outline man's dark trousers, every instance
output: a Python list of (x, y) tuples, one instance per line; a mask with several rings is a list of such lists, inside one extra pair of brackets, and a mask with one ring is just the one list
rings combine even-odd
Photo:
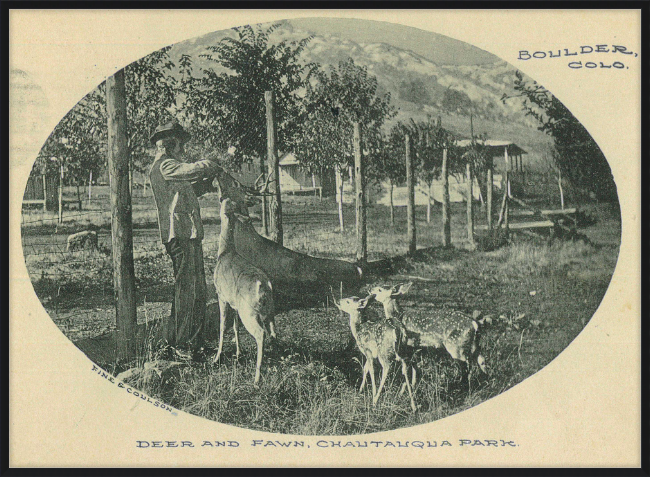
[(206, 309), (206, 285), (202, 246), (202, 241), (194, 239), (182, 239), (174, 238), (165, 245), (166, 249), (172, 260), (175, 280), (175, 293), (170, 316), (163, 322), (163, 335), (168, 344), (176, 347), (179, 342), (183, 347), (188, 346), (190, 351), (195, 351), (203, 345)]

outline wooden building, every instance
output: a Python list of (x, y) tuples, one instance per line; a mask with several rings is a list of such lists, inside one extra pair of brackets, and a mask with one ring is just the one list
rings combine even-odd
[(59, 181), (56, 174), (41, 174), (32, 172), (28, 179), (23, 198), (23, 205), (38, 205), (42, 206), (43, 210), (56, 210), (57, 206)]

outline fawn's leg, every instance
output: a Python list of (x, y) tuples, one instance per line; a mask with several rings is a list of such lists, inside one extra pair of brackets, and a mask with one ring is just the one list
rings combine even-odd
[(479, 367), (484, 374), (488, 374), (487, 371), (486, 363), (485, 359), (480, 352), (479, 352), (476, 360)]
[(380, 357), (379, 360), (382, 367), (382, 374), (380, 382), (379, 388), (375, 397), (374, 396), (373, 405), (374, 403), (375, 405), (378, 400), (380, 394), (384, 386), (387, 375), (390, 368), (390, 361), (386, 362), (387, 360), (384, 359)]
[(370, 356), (366, 355), (366, 361), (368, 365), (368, 370), (370, 374), (372, 387), (373, 400), (373, 402), (376, 395), (375, 377), (374, 372), (374, 365), (372, 356)]
[(400, 359), (402, 367), (402, 374), (403, 374), (406, 386), (408, 389), (410, 397), (411, 405), (413, 412), (416, 412), (417, 408), (415, 404), (413, 395), (411, 385), (408, 378), (408, 367), (405, 360), (404, 359)]
[(369, 371), (368, 370), (368, 360), (366, 359), (365, 363), (364, 361), (363, 372), (363, 377), (361, 385), (359, 389), (359, 392), (363, 392), (362, 391), (366, 383), (366, 379)]

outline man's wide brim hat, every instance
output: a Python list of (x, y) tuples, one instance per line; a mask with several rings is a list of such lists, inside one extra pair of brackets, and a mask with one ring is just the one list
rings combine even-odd
[(177, 121), (174, 121), (158, 126), (150, 138), (151, 145), (155, 145), (157, 141), (169, 137), (176, 137), (183, 143), (187, 142), (190, 138), (190, 134), (185, 131)]

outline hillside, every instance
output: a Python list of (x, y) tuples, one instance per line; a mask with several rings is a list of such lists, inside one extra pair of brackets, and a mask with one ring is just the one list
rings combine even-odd
[[(328, 20), (286, 21), (271, 35), (271, 42), (296, 41), (312, 35), (312, 39), (303, 53), (304, 62), (316, 62), (326, 68), (336, 66), (340, 61), (350, 57), (359, 65), (367, 66), (369, 71), (378, 78), (380, 93), (391, 92), (391, 102), (399, 112), (393, 122), (414, 119), (424, 119), (429, 115), (442, 118), (443, 126), (462, 137), (470, 137), (470, 110), (474, 115), (474, 130), (476, 134), (486, 133), (490, 139), (512, 140), (529, 152), (526, 159), (530, 164), (540, 162), (548, 152), (551, 142), (548, 137), (536, 130), (535, 120), (524, 115), (517, 100), (511, 100), (504, 104), (501, 100), (503, 93), (512, 93), (515, 68), (493, 56), (470, 45), (438, 35), (417, 30), (421, 44), (425, 37), (430, 39), (431, 45), (419, 48), (420, 52), (441, 61), (446, 59), (447, 64), (439, 64), (420, 54), (382, 41), (372, 42), (355, 41), (354, 36), (365, 41), (381, 35), (387, 27), (399, 27), (391, 24), (383, 24), (377, 33), (365, 27), (353, 35), (354, 29), (345, 28), (338, 22), (330, 29)], [(170, 53), (175, 60), (183, 54), (191, 55), (195, 60), (196, 73), (207, 67), (215, 68), (216, 63), (200, 58), (207, 46), (215, 44), (225, 37), (235, 37), (232, 29), (212, 33), (174, 45)], [(405, 43), (398, 34), (396, 43)], [(361, 22), (362, 24), (371, 23), (374, 29), (377, 22)], [(465, 64), (473, 60), (478, 64)]]

